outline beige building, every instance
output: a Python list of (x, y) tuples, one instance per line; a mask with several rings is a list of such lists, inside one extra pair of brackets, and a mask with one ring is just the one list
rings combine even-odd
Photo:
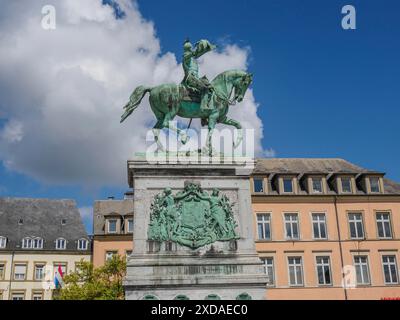
[(74, 201), (68, 200), (29, 199), (9, 198), (0, 198), (0, 300), (51, 300), (53, 295), (55, 274), (60, 268), (63, 275), (75, 271), (76, 266), (81, 260), (90, 261), (90, 241), (85, 230), (78, 210)]
[(105, 200), (99, 200), (94, 202), (93, 221), (93, 262), (96, 267), (103, 265), (106, 260), (117, 254), (121, 256), (125, 256), (131, 253), (133, 246), (133, 206), (132, 193), (126, 193), (123, 200), (116, 200), (112, 198)]
[(366, 170), (341, 159), (260, 159), (255, 168), (252, 181), (252, 198), (256, 235), (256, 248), (265, 265), (265, 269), (270, 278), (266, 299), (379, 299), (400, 297), (399, 272), (398, 268), (400, 243), (400, 185), (384, 178), (384, 173)]

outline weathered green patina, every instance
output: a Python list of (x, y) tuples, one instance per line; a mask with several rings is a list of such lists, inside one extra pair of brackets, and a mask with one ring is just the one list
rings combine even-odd
[(185, 186), (184, 190), (172, 196), (171, 188), (166, 188), (163, 193), (156, 195), (151, 206), (151, 210), (150, 221), (148, 231), (148, 239), (161, 242), (166, 241), (172, 241), (194, 249), (218, 241), (227, 241), (240, 238), (234, 229), (238, 226), (233, 217), (232, 205), (226, 195), (220, 195), (219, 189), (214, 189), (211, 194), (202, 190), (198, 184), (190, 183)]
[(188, 137), (185, 131), (180, 129), (171, 121), (177, 116), (184, 118), (192, 119), (196, 118), (201, 119), (202, 126), (208, 126), (208, 132), (205, 150), (209, 154), (213, 153), (211, 144), (213, 131), (217, 123), (229, 125), (239, 129), (239, 134), (237, 139), (234, 143), (235, 148), (242, 142), (242, 135), (240, 131), (243, 128), (239, 122), (227, 116), (230, 106), (236, 103), (242, 101), (247, 90), (252, 81), (252, 74), (239, 70), (234, 70), (226, 71), (216, 76), (210, 83), (206, 77), (199, 78), (198, 71), (198, 65), (196, 59), (202, 55), (216, 48), (206, 40), (200, 40), (196, 45), (193, 51), (190, 42), (186, 41), (184, 45), (183, 66), (185, 72), (185, 76), (181, 84), (164, 84), (154, 87), (139, 86), (133, 92), (128, 103), (124, 106), (124, 113), (121, 117), (121, 123), (138, 107), (146, 93), (150, 93), (149, 99), (151, 108), (157, 119), (157, 121), (153, 129), (155, 139), (159, 150), (163, 151), (164, 148), (159, 140), (159, 134), (161, 129), (168, 128), (178, 133), (181, 142), (184, 144), (188, 141)]

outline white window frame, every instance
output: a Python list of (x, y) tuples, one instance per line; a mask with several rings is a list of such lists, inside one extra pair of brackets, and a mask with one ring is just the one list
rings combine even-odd
[[(43, 280), (44, 280), (46, 271), (46, 264), (44, 263), (35, 263), (34, 268), (34, 280), (38, 281)], [(38, 277), (38, 272), (36, 272), (40, 269), (42, 269), (41, 273), (42, 277)], [(40, 267), (42, 268), (37, 268)]]
[[(283, 177), (282, 180), (282, 192), (286, 194), (290, 194), (294, 193), (294, 181), (293, 177)], [(290, 180), (291, 184), (291, 191), (286, 191), (285, 188), (285, 180)]]
[[(16, 281), (22, 281), (26, 280), (27, 275), (28, 267), (27, 263), (15, 263), (13, 269), (13, 280)], [(17, 266), (23, 266), (25, 268), (25, 272), (23, 274), (21, 273), (17, 273)], [(23, 275), (23, 278), (20, 276)], [(18, 278), (17, 276), (18, 274)]]
[[(253, 192), (256, 193), (260, 194), (265, 193), (265, 187), (264, 178), (262, 177), (253, 177)], [(262, 191), (256, 191), (255, 184), (256, 180), (260, 180), (261, 181)]]
[[(271, 240), (272, 238), (271, 219), (271, 213), (267, 213), (269, 212), (265, 213), (258, 213), (256, 214), (257, 224), (257, 234), (258, 240)], [(269, 237), (265, 237), (266, 233), (266, 226), (268, 223), (269, 231)], [(261, 226), (263, 234), (264, 237), (260, 237), (259, 231), (259, 227)], [(262, 216), (262, 219), (258, 219), (261, 218)]]
[(0, 264), (2, 272), (0, 274), (0, 280), (4, 280), (6, 271), (6, 263), (5, 261), (1, 261)]
[(25, 249), (33, 249), (37, 250), (39, 249), (43, 249), (43, 242), (44, 244), (43, 238), (37, 237), (26, 237), (22, 239), (22, 248)]
[[(66, 249), (67, 241), (65, 238), (57, 238), (56, 241), (56, 250), (64, 250)], [(61, 243), (64, 245), (60, 246), (60, 244)]]
[[(88, 250), (88, 244), (90, 242), (86, 239), (84, 238), (82, 238), (78, 240), (77, 245), (77, 249), (83, 251)], [(81, 243), (85, 243), (85, 246), (83, 247), (82, 248)]]
[[(342, 177), (340, 178), (341, 186), (341, 192), (345, 194), (351, 194), (353, 192), (352, 179), (351, 177)], [(350, 189), (349, 191), (345, 191), (343, 187), (343, 180), (347, 180), (349, 181), (349, 185)]]
[[(382, 255), (381, 259), (382, 263), (382, 268), (384, 283), (387, 285), (392, 285), (399, 284), (399, 274), (397, 266), (397, 262), (396, 255), (394, 254), (384, 254), (386, 255)], [(390, 271), (390, 275), (391, 281), (389, 282), (386, 281), (385, 269), (385, 265), (388, 266), (389, 269), (394, 266), (394, 270), (397, 278), (396, 281), (393, 281), (392, 273), (391, 271), (393, 270), (388, 270)], [(385, 263), (384, 258), (394, 258), (394, 260), (393, 262), (387, 261)]]
[[(285, 239), (288, 240), (300, 240), (300, 231), (299, 214), (295, 212), (286, 212), (283, 214), (284, 226), (284, 231)], [(296, 222), (297, 226), (297, 237), (293, 237), (293, 224)], [(291, 232), (291, 236), (289, 238), (288, 234), (287, 223), (291, 224), (290, 225)], [(289, 221), (286, 220), (286, 216), (290, 216), (291, 217)], [(294, 216), (296, 217), (296, 221), (293, 220), (292, 217)]]
[(110, 260), (115, 256), (118, 255), (118, 251), (116, 250), (108, 250), (110, 251), (106, 251), (105, 256), (105, 260), (106, 262)]
[[(353, 257), (353, 261), (355, 269), (356, 283), (359, 286), (366, 286), (371, 285), (371, 274), (369, 266), (369, 259), (367, 255), (354, 255)], [(361, 270), (360, 275), (361, 273), (362, 281), (363, 282), (358, 282), (357, 275), (357, 268), (358, 266)], [(365, 267), (367, 272), (368, 280), (368, 282), (365, 281), (364, 276), (363, 267)], [(356, 264), (356, 258), (365, 258), (365, 262), (357, 262)]]
[[(349, 235), (350, 239), (365, 239), (366, 237), (365, 233), (363, 217), (363, 213), (361, 212), (348, 212), (348, 217)], [(355, 224), (355, 228), (356, 236), (354, 237), (352, 236), (351, 231), (351, 223), (353, 223)], [(361, 223), (362, 234), (361, 238), (360, 235), (358, 233), (357, 223)], [(350, 215), (358, 215), (362, 218), (360, 220), (356, 219), (350, 220)]]
[[(369, 177), (370, 192), (375, 194), (377, 193), (381, 193), (380, 178), (378, 177)], [(372, 180), (375, 180), (376, 178), (377, 183), (378, 191), (373, 191), (372, 188)]]
[[(320, 177), (312, 177), (311, 179), (311, 183), (312, 193), (317, 194), (322, 194), (324, 189), (323, 184), (323, 179)], [(320, 183), (321, 189), (320, 191), (315, 189), (314, 186), (314, 180), (318, 180)]]
[[(270, 256), (266, 257), (261, 257), (262, 263), (263, 261), (263, 266), (265, 274), (269, 276), (270, 283), (269, 281), (266, 286), (270, 287), (274, 287), (275, 285), (276, 278), (275, 277), (275, 268), (274, 257)], [(270, 273), (268, 268), (270, 268), (271, 272), (271, 275)], [(268, 260), (272, 263), (267, 263), (267, 261)]]
[(6, 248), (7, 244), (7, 238), (8, 237), (0, 236), (0, 249), (2, 249)]
[[(316, 272), (317, 284), (319, 286), (331, 286), (333, 285), (333, 281), (331, 263), (331, 257), (328, 255), (319, 255), (315, 257)], [(318, 268), (322, 268), (323, 276), (323, 282), (325, 283), (320, 283), (319, 281), (319, 277)], [(325, 274), (326, 268), (328, 269), (330, 278), (330, 283), (326, 283)], [(328, 259), (328, 261), (327, 262), (321, 261), (323, 262), (318, 263), (318, 259)]]
[[(304, 287), (304, 283), (305, 283), (304, 279), (304, 275), (303, 260), (302, 256), (289, 256), (287, 257), (288, 271), (288, 283), (290, 287)], [(293, 284), (291, 282), (290, 273), (290, 269), (291, 267), (294, 268), (295, 282), (297, 283)], [(297, 268), (300, 268), (301, 274), (301, 279), (300, 277), (301, 283), (299, 283), (297, 275)], [(290, 261), (290, 259), (300, 259), (300, 263), (299, 264), (296, 262), (291, 264)]]
[[(134, 220), (133, 218), (130, 218), (126, 219), (127, 232), (129, 233), (133, 233), (134, 227)], [(132, 223), (132, 227), (130, 230), (129, 226), (130, 224), (130, 220)]]
[[(117, 232), (117, 219), (108, 219), (107, 222), (107, 233), (112, 234), (116, 234)], [(111, 221), (115, 222), (115, 231), (110, 231), (110, 225)]]
[[(380, 239), (392, 239), (393, 237), (393, 233), (391, 221), (391, 213), (387, 211), (376, 211), (375, 213), (377, 232), (377, 237)], [(382, 225), (382, 229), (384, 234), (383, 236), (379, 235), (379, 228), (378, 226), (380, 222)], [(386, 234), (385, 223), (388, 223), (389, 225), (390, 234), (389, 236)], [(383, 219), (384, 218), (378, 220), (378, 215), (387, 216), (388, 218), (387, 220)]]
[[(24, 300), (25, 300), (25, 292), (11, 292), (11, 300), (15, 301)], [(18, 296), (23, 297), (21, 298), (16, 299), (13, 297), (15, 297)]]
[[(327, 220), (326, 213), (324, 212), (312, 212), (311, 215), (312, 234), (312, 238), (315, 240), (327, 240), (328, 238)], [(314, 224), (315, 222), (318, 226), (318, 233), (319, 237), (315, 237), (314, 228)], [(321, 234), (321, 223), (323, 223), (325, 230), (325, 237), (322, 237)], [(323, 216), (323, 220), (318, 219), (314, 221), (314, 217), (320, 216), (322, 215)]]

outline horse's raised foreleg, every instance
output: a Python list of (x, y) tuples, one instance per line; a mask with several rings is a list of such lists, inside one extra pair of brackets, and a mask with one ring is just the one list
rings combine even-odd
[(233, 126), (237, 129), (238, 129), (238, 136), (236, 142), (233, 143), (233, 146), (235, 150), (238, 146), (239, 146), (243, 139), (242, 127), (240, 123), (234, 119), (226, 118), (220, 123), (228, 125)]

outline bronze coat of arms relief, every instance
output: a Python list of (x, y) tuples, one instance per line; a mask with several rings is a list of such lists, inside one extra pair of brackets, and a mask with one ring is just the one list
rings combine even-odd
[(171, 241), (194, 249), (219, 241), (227, 241), (240, 238), (235, 230), (237, 226), (232, 209), (233, 205), (229, 200), (226, 195), (220, 193), (219, 189), (213, 189), (211, 193), (202, 190), (198, 184), (192, 182), (185, 185), (184, 190), (173, 195), (171, 189), (167, 188), (161, 193), (155, 196), (151, 208), (150, 221), (148, 231), (148, 239), (161, 242), (166, 241)]

